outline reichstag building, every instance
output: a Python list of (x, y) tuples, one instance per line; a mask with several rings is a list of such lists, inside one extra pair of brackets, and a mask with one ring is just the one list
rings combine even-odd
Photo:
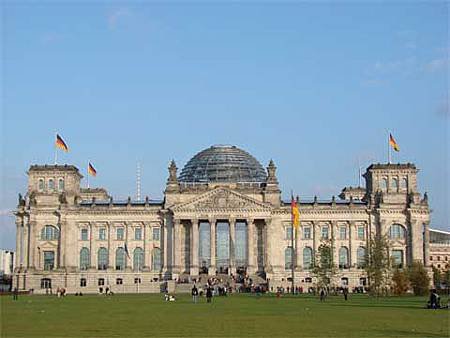
[(17, 240), (17, 264), (13, 283), (21, 290), (33, 290), (37, 293), (63, 287), (69, 292), (97, 292), (108, 285), (113, 292), (158, 292), (166, 282), (177, 287), (175, 281), (196, 281), (207, 276), (248, 275), (256, 282), (268, 281), (271, 287), (290, 286), (293, 266), (295, 285), (305, 289), (315, 284), (312, 268), (317, 250), (324, 240), (333, 239), (334, 259), (339, 271), (334, 284), (352, 287), (367, 285), (364, 269), (365, 255), (369, 240), (378, 233), (389, 236), (391, 254), (396, 263), (401, 266), (417, 260), (429, 265), (430, 212), (427, 195), (419, 193), (417, 179), (418, 170), (414, 164), (371, 164), (364, 173), (365, 187), (346, 187), (328, 200), (298, 200), (301, 222), (293, 247), (290, 201), (282, 201), (277, 176), (277, 168), (272, 160), (265, 168), (249, 153), (234, 146), (212, 146), (194, 155), (179, 173), (174, 161), (169, 164), (163, 200), (144, 199), (140, 200), (115, 200), (105, 188), (81, 188), (80, 182), (83, 177), (74, 165), (32, 165), (28, 172), (28, 187), (25, 196), (20, 196), (16, 212)]

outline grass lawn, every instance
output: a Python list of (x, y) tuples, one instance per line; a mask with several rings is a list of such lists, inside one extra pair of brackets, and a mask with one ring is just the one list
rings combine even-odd
[(116, 295), (109, 297), (94, 295), (78, 297), (70, 295), (63, 299), (52, 296), (21, 296), (18, 301), (13, 301), (11, 297), (1, 297), (1, 337), (141, 337), (145, 336), (166, 337), (331, 337), (449, 337), (449, 310), (424, 310), (425, 298), (415, 297), (398, 297), (374, 299), (364, 295), (350, 295), (350, 299), (346, 302), (340, 297), (329, 297), (325, 303), (320, 303), (317, 298), (309, 296), (285, 296), (279, 299), (274, 296), (232, 295), (228, 297), (216, 297), (210, 305), (202, 298), (198, 304), (192, 304), (189, 295), (177, 295), (177, 302), (165, 302), (162, 295)]

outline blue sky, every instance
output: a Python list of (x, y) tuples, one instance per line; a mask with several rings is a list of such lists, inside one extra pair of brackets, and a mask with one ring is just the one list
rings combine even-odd
[(278, 177), (286, 198), (291, 189), (306, 198), (316, 195), (329, 199), (347, 185), (357, 185), (359, 161), (365, 167), (372, 162), (386, 162), (388, 129), (392, 131), (402, 149), (393, 161), (414, 162), (420, 168), (419, 179), (420, 191), (429, 191), (433, 228), (449, 228), (449, 156), (448, 67), (449, 61), (448, 6), (445, 2), (384, 4), (380, 3), (287, 3), (255, 2), (214, 3), (73, 2), (66, 4), (26, 2), (2, 3), (2, 48), (1, 79), (3, 102), (1, 108), (1, 190), (0, 205), (1, 247), (14, 248), (15, 225), (10, 213), (17, 203), (17, 194), (26, 190), (26, 169), (33, 163), (53, 163), (54, 133), (59, 132), (70, 146), (72, 152), (60, 156), (60, 162), (76, 164), (84, 171), (89, 158), (96, 167), (99, 175), (90, 185), (105, 186), (116, 199), (135, 194), (136, 161), (141, 161), (143, 194), (155, 198), (162, 197), (169, 159), (174, 158), (180, 168), (197, 152), (213, 144), (235, 144), (253, 154), (265, 167), (272, 158), (278, 167)]

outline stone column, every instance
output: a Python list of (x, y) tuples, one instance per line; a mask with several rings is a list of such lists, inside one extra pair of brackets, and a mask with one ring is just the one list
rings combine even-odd
[[(106, 224), (107, 232), (107, 250), (108, 256), (107, 254), (108, 259), (107, 264), (107, 268), (109, 271), (112, 267), (111, 266), (111, 233), (112, 229), (111, 222), (107, 222)], [(97, 265), (98, 267), (98, 263), (97, 261)]]
[(252, 219), (248, 219), (247, 222), (247, 262), (248, 260), (247, 269), (247, 273), (248, 275), (256, 273), (257, 265), (256, 257), (255, 252), (255, 227), (254, 220)]
[(28, 237), (28, 258), (27, 256), (28, 264), (28, 268), (34, 270), (36, 266), (36, 259), (35, 255), (36, 247), (35, 242), (36, 244), (36, 234), (35, 236), (36, 231), (35, 230), (37, 226), (37, 222), (35, 221), (29, 221), (28, 224), (28, 229), (27, 233)]
[(181, 271), (182, 246), (181, 239), (181, 232), (182, 224), (180, 219), (174, 219), (174, 234), (173, 253), (174, 261), (173, 272), (178, 275)]
[(16, 255), (15, 259), (16, 265), (14, 268), (18, 268), (22, 266), (22, 258), (23, 260), (22, 253), (22, 234), (23, 228), (24, 216), (16, 216)]
[(147, 243), (148, 229), (150, 229), (150, 225), (148, 223), (144, 222), (142, 222), (142, 226), (143, 246), (143, 254), (144, 258), (143, 265), (143, 271), (149, 271), (149, 267), (148, 264), (150, 260), (149, 259), (147, 256), (150, 251), (147, 247)]
[(96, 268), (95, 267), (93, 263), (94, 263), (94, 260), (91, 258), (93, 257), (92, 252), (92, 224), (93, 223), (89, 222), (89, 267), (92, 269)]
[(215, 275), (216, 273), (216, 219), (212, 218), (214, 219), (209, 219), (210, 229), (210, 238), (211, 236), (210, 243), (210, 263), (209, 272), (208, 270), (209, 275)]
[(263, 221), (265, 221), (264, 230), (264, 241), (263, 239), (264, 245), (264, 268), (265, 272), (272, 272), (272, 265), (270, 251), (271, 253), (271, 243), (269, 239), (270, 237), (271, 231), (271, 227), (272, 219), (268, 218), (267, 218)]
[(193, 276), (198, 276), (199, 274), (199, 224), (198, 219), (192, 219), (191, 221), (190, 246), (191, 260), (190, 258), (190, 275)]
[(318, 224), (318, 223), (313, 221), (312, 223), (311, 221), (313, 233), (313, 258), (312, 256), (313, 262), (313, 266), (314, 266), (316, 259), (317, 252), (318, 248), (320, 245), (320, 230)]
[[(128, 253), (131, 257), (130, 253), (130, 249), (128, 246), (128, 238), (129, 226), (129, 222), (124, 222), (125, 224), (125, 237), (124, 250), (125, 248), (125, 244), (128, 250)], [(125, 252), (125, 271), (128, 271), (130, 266), (128, 261), (129, 261), (128, 255)]]
[(301, 231), (302, 227), (301, 226), (301, 221), (300, 224), (296, 232), (295, 245), (295, 269), (297, 270), (301, 270), (303, 263), (303, 254), (301, 246)]
[(336, 244), (336, 239), (337, 239), (339, 232), (338, 225), (336, 221), (331, 221), (329, 224), (329, 225), (331, 232), (332, 247), (333, 257), (333, 264), (338, 267), (339, 265), (339, 254), (338, 256), (339, 247), (341, 247)]
[(229, 244), (229, 273), (231, 274), (235, 274), (236, 272), (235, 250), (235, 239), (236, 241), (235, 233), (236, 219), (230, 217), (229, 222), (229, 237), (230, 235)]
[(349, 264), (350, 268), (355, 267), (356, 267), (357, 261), (357, 253), (358, 245), (353, 245), (353, 241), (354, 237), (356, 240), (357, 236), (357, 226), (354, 221), (350, 221), (348, 225), (348, 233), (349, 253)]
[(29, 236), (28, 231), (29, 227), (28, 223), (30, 222), (30, 218), (28, 217), (24, 220), (22, 228), (22, 261), (23, 267), (28, 267), (29, 265)]
[(423, 239), (424, 243), (424, 256), (423, 254), (424, 260), (424, 264), (425, 266), (429, 266), (429, 251), (430, 238), (429, 225), (429, 221), (424, 223), (424, 235)]

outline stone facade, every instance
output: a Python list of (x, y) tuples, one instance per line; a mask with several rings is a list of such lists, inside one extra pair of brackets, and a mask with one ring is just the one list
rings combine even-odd
[[(414, 261), (429, 263), (429, 209), (426, 194), (422, 197), (417, 188), (417, 168), (412, 164), (372, 164), (365, 172), (366, 188), (348, 188), (343, 191), (340, 199), (299, 201), (301, 224), (291, 247), (292, 236), (290, 202), (282, 202), (274, 163), (270, 161), (264, 178), (258, 168), (258, 182), (233, 176), (248, 162), (230, 171), (228, 182), (223, 174), (200, 182), (189, 181), (186, 175), (178, 176), (175, 162), (171, 162), (163, 200), (121, 201), (114, 200), (105, 189), (81, 189), (80, 184), (82, 176), (76, 167), (67, 165), (32, 165), (28, 172), (29, 179), (28, 190), (24, 198), (20, 197), (16, 213), (17, 235), (17, 265), (14, 282), (19, 289), (45, 293), (49, 288), (65, 287), (69, 292), (97, 292), (108, 285), (114, 292), (159, 292), (163, 281), (182, 279), (198, 279), (201, 273), (212, 275), (219, 273), (235, 274), (240, 273), (267, 280), (272, 287), (290, 285), (291, 272), (290, 263), (294, 264), (294, 283), (306, 289), (315, 282), (309, 266), (321, 241), (333, 238), (335, 263), (340, 267), (335, 283), (356, 287), (366, 283), (364, 270), (361, 266), (361, 257), (370, 239), (378, 233), (387, 234), (391, 239), (391, 249), (399, 264), (407, 265)], [(195, 165), (190, 163), (189, 173), (196, 173)]]

